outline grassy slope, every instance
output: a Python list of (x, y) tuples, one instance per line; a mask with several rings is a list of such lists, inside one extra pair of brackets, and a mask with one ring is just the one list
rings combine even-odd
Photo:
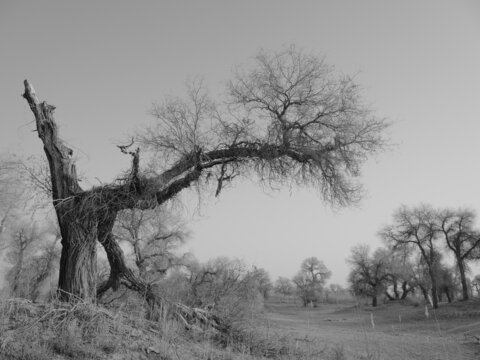
[(424, 308), (394, 303), (382, 305), (375, 309), (368, 306), (349, 306), (323, 305), (316, 309), (300, 309), (296, 306), (274, 303), (268, 306), (268, 327), (280, 334), (288, 334), (299, 341), (314, 343), (318, 346), (339, 346), (347, 357), (361, 357), (376, 359), (480, 359), (480, 345), (475, 336), (480, 337), (480, 301), (457, 303), (450, 305), (444, 304), (436, 311), (429, 310), (429, 319), (426, 318)]
[[(423, 308), (397, 304), (382, 305), (373, 311), (371, 307), (324, 305), (316, 309), (304, 309), (294, 305), (270, 301), (263, 316), (255, 319), (257, 326), (238, 334), (226, 348), (215, 346), (212, 335), (199, 329), (186, 331), (177, 322), (164, 319), (158, 322), (145, 321), (141, 314), (131, 310), (108, 310), (88, 304), (66, 305), (57, 303), (33, 304), (25, 300), (13, 299), (0, 303), (0, 359), (118, 359), (260, 359), (262, 354), (281, 359), (423, 359), (480, 359), (480, 344), (474, 342), (474, 336), (480, 336), (480, 302), (457, 303), (452, 305), (444, 304), (426, 320)], [(371, 322), (371, 313), (375, 324), (373, 329)]]

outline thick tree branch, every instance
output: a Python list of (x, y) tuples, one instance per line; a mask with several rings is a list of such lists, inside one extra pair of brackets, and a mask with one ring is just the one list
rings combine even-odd
[(44, 149), (49, 163), (52, 185), (52, 189), (54, 204), (56, 200), (64, 199), (75, 194), (81, 190), (78, 183), (75, 165), (72, 157), (73, 151), (64, 144), (57, 134), (57, 127), (53, 118), (53, 114), (55, 107), (44, 102), (40, 103), (32, 86), (26, 79), (24, 83), (25, 90), (23, 96), (27, 101), (36, 119), (36, 126), (38, 134), (44, 145)]
[(106, 212), (103, 217), (98, 226), (98, 239), (104, 248), (106, 252), (110, 267), (110, 275), (108, 280), (98, 286), (97, 291), (97, 295), (98, 297), (105, 293), (108, 289), (112, 288), (114, 291), (118, 289), (121, 283), (131, 289), (140, 292), (153, 302), (154, 296), (148, 284), (136, 276), (133, 272), (126, 264), (124, 255), (122, 250), (113, 236), (112, 231), (116, 216), (116, 213)]
[[(137, 208), (141, 209), (152, 208), (162, 204), (171, 199), (184, 189), (189, 187), (200, 178), (204, 170), (217, 166), (224, 166), (229, 163), (240, 163), (244, 161), (271, 161), (282, 158), (289, 159), (300, 164), (307, 164), (320, 161), (323, 153), (304, 153), (282, 146), (271, 144), (260, 146), (255, 144), (235, 146), (224, 149), (213, 150), (204, 154), (197, 152), (186, 156), (175, 164), (172, 168), (153, 178), (139, 178), (138, 185), (133, 189), (130, 183), (119, 185), (107, 185), (95, 188), (84, 193), (83, 197), (88, 197), (97, 202), (98, 207), (107, 206), (118, 211), (125, 209)], [(325, 159), (333, 148), (326, 148), (323, 152)]]

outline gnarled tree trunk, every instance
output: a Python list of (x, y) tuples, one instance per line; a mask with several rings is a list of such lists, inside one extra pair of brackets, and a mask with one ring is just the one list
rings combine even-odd
[(96, 253), (97, 230), (95, 217), (89, 214), (79, 214), (73, 208), (69, 213), (65, 214), (62, 210), (57, 208), (57, 214), (59, 221), (62, 237), (62, 249), (60, 262), (58, 291), (61, 299), (66, 300), (77, 298), (84, 300), (93, 300), (96, 295), (97, 272), (96, 265), (97, 258)]
[(79, 298), (83, 300), (91, 300), (95, 294), (91, 292), (96, 286), (96, 224), (95, 213), (81, 202), (81, 197), (77, 196), (83, 192), (78, 183), (75, 165), (72, 157), (73, 151), (64, 144), (57, 134), (57, 127), (53, 117), (54, 106), (39, 101), (32, 86), (25, 80), (25, 91), (23, 95), (35, 116), (38, 135), (43, 143), (46, 156), (49, 164), (52, 186), (52, 197), (62, 237), (62, 250), (60, 264), (58, 289), (60, 298), (64, 300), (69, 300), (73, 298)]
[[(44, 145), (44, 150), (49, 164), (52, 186), (52, 197), (61, 233), (62, 252), (60, 261), (58, 291), (61, 300), (69, 301), (79, 299), (85, 301), (94, 301), (97, 294), (96, 242), (101, 238), (111, 265), (111, 279), (119, 279), (123, 276), (134, 284), (140, 289), (145, 291), (149, 288), (134, 276), (132, 272), (126, 267), (123, 253), (111, 234), (117, 212), (122, 208), (119, 203), (125, 206), (132, 206), (132, 184), (120, 189), (112, 197), (111, 188), (101, 188), (83, 191), (79, 185), (71, 149), (66, 146), (58, 136), (56, 123), (53, 118), (54, 106), (39, 101), (32, 86), (25, 80), (25, 91), (23, 95), (27, 101), (35, 117), (37, 132)], [(138, 152), (133, 164), (138, 167)], [(115, 285), (114, 281), (110, 281), (107, 288)], [(105, 284), (102, 289), (106, 289)], [(108, 238), (109, 242), (104, 241)]]

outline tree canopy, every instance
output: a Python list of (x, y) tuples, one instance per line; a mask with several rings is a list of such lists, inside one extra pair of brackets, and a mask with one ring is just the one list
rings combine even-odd
[(155, 124), (137, 135), (139, 142), (155, 154), (155, 163), (162, 172), (159, 178), (167, 185), (176, 178), (176, 186), (187, 186), (203, 174), (210, 180), (213, 174), (217, 184), (217, 196), (225, 183), (237, 176), (256, 172), (267, 184), (292, 183), (317, 187), (326, 200), (335, 204), (347, 205), (358, 200), (361, 188), (356, 179), (360, 173), (361, 166), (368, 156), (382, 149), (386, 145), (385, 130), (388, 124), (384, 119), (379, 119), (362, 99), (360, 87), (351, 77), (338, 74), (325, 60), (299, 50), (293, 46), (278, 52), (261, 51), (255, 58), (251, 67), (237, 68), (227, 86), (226, 99), (222, 102), (211, 99), (201, 81), (195, 81), (189, 85), (186, 99), (169, 98), (152, 108)]
[(297, 184), (317, 187), (327, 202), (339, 205), (347, 205), (358, 200), (362, 190), (357, 180), (363, 162), (386, 145), (385, 130), (388, 124), (384, 119), (379, 119), (362, 99), (360, 87), (351, 77), (339, 74), (321, 58), (301, 51), (292, 46), (277, 52), (261, 51), (255, 58), (251, 67), (238, 68), (227, 87), (226, 98), (223, 102), (211, 100), (202, 82), (195, 82), (188, 88), (187, 99), (170, 98), (154, 107), (155, 124), (144, 131), (140, 130), (136, 139), (141, 147), (152, 152), (153, 160), (147, 169), (140, 167), (140, 149), (121, 145), (119, 150), (132, 156), (132, 166), (129, 172), (113, 183), (82, 190), (78, 180), (73, 151), (61, 140), (53, 115), (55, 107), (39, 100), (31, 84), (26, 80), (24, 95), (35, 117), (38, 135), (43, 143), (49, 166), (52, 183), (52, 196), (62, 236), (62, 253), (60, 264), (59, 290), (63, 298), (92, 298), (96, 292), (96, 241), (100, 242), (106, 251), (111, 271), (107, 282), (99, 285), (98, 294), (123, 282), (140, 291), (148, 292), (148, 284), (137, 277), (127, 266), (121, 249), (112, 231), (118, 211), (129, 209), (151, 209), (163, 204), (194, 183), (215, 181), (217, 196), (229, 181), (240, 175), (249, 176), (257, 173), (267, 184)]

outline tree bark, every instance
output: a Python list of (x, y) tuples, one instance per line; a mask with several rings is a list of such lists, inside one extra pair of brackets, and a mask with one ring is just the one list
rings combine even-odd
[(467, 281), (465, 273), (465, 265), (463, 259), (459, 256), (457, 254), (456, 258), (459, 271), (461, 280), (462, 288), (462, 294), (463, 300), (468, 300), (469, 298)]
[(91, 215), (85, 214), (79, 215), (74, 209), (68, 214), (63, 214), (62, 210), (57, 209), (57, 216), (60, 212), (59, 220), (62, 237), (62, 249), (60, 262), (59, 275), (58, 292), (61, 299), (67, 301), (78, 299), (85, 301), (94, 301), (96, 295), (95, 291), (97, 278), (96, 257), (96, 242), (97, 238), (96, 229), (96, 221)]
[(374, 295), (372, 297), (372, 307), (376, 307), (378, 302), (377, 297), (378, 296)]
[(437, 309), (438, 307), (438, 303), (439, 299), (438, 294), (438, 287), (437, 282), (436, 275), (434, 274), (432, 269), (429, 269), (431, 280), (432, 287), (431, 291), (432, 297), (432, 305), (434, 309)]
[(96, 281), (96, 221), (94, 211), (89, 207), (88, 202), (82, 202), (82, 197), (77, 195), (82, 194), (82, 190), (79, 186), (73, 156), (73, 151), (64, 144), (57, 134), (57, 126), (53, 118), (54, 106), (39, 101), (32, 86), (25, 79), (24, 83), (25, 91), (23, 96), (27, 101), (35, 117), (38, 135), (43, 143), (46, 156), (49, 164), (52, 187), (52, 197), (62, 237), (62, 250), (60, 264), (58, 290), (60, 299), (69, 301), (74, 299), (93, 300)]
[(143, 291), (150, 300), (153, 296), (147, 285), (134, 276), (133, 272), (126, 266), (123, 253), (111, 234), (116, 215), (119, 210), (128, 206), (132, 207), (138, 199), (137, 195), (140, 185), (138, 181), (138, 151), (132, 153), (133, 159), (132, 180), (121, 186), (108, 186), (100, 187), (84, 192), (79, 185), (72, 150), (66, 146), (58, 136), (56, 123), (53, 117), (54, 106), (39, 101), (33, 88), (26, 79), (24, 83), (25, 89), (23, 96), (27, 101), (35, 117), (38, 135), (43, 143), (45, 152), (49, 165), (52, 187), (52, 198), (60, 229), (62, 249), (60, 262), (58, 290), (60, 299), (66, 301), (78, 300), (87, 301), (95, 301), (97, 293), (96, 240), (100, 241), (106, 250), (111, 268), (110, 280), (99, 289), (100, 293), (111, 287), (116, 289), (121, 279), (125, 279), (131, 287), (138, 291)]
[(430, 301), (427, 290), (424, 286), (420, 285), (419, 286), (420, 288), (424, 297), (424, 299), (426, 303), (430, 303)]
[(145, 294), (147, 300), (153, 300), (153, 295), (150, 290), (148, 285), (142, 279), (138, 278), (126, 264), (123, 252), (111, 233), (110, 233), (105, 237), (100, 236), (99, 239), (106, 252), (110, 267), (110, 274), (109, 278), (105, 283), (100, 285), (97, 290), (97, 295), (100, 296), (111, 287), (115, 291), (122, 284), (134, 290)]
[(147, 303), (147, 317), (151, 319), (154, 317), (154, 311), (158, 301), (149, 284), (144, 281), (141, 277), (137, 277), (133, 272), (126, 264), (124, 254), (122, 250), (112, 233), (113, 226), (116, 218), (116, 211), (106, 211), (100, 216), (101, 220), (98, 226), (98, 239), (104, 248), (110, 265), (110, 275), (108, 280), (97, 287), (97, 297), (101, 297), (107, 290), (111, 288), (116, 291), (121, 283), (130, 289), (140, 293), (145, 299)]
[(450, 294), (450, 290), (447, 286), (445, 289), (445, 295), (446, 293), (448, 303), (451, 303), (452, 301), (452, 296)]
[(411, 290), (411, 288), (407, 288), (408, 284), (407, 280), (406, 282), (405, 280), (402, 284), (402, 291), (401, 300), (404, 300), (407, 296), (408, 294)]
[(393, 288), (395, 299), (398, 300), (400, 296), (398, 291), (398, 287), (397, 280), (396, 278), (393, 278)]

